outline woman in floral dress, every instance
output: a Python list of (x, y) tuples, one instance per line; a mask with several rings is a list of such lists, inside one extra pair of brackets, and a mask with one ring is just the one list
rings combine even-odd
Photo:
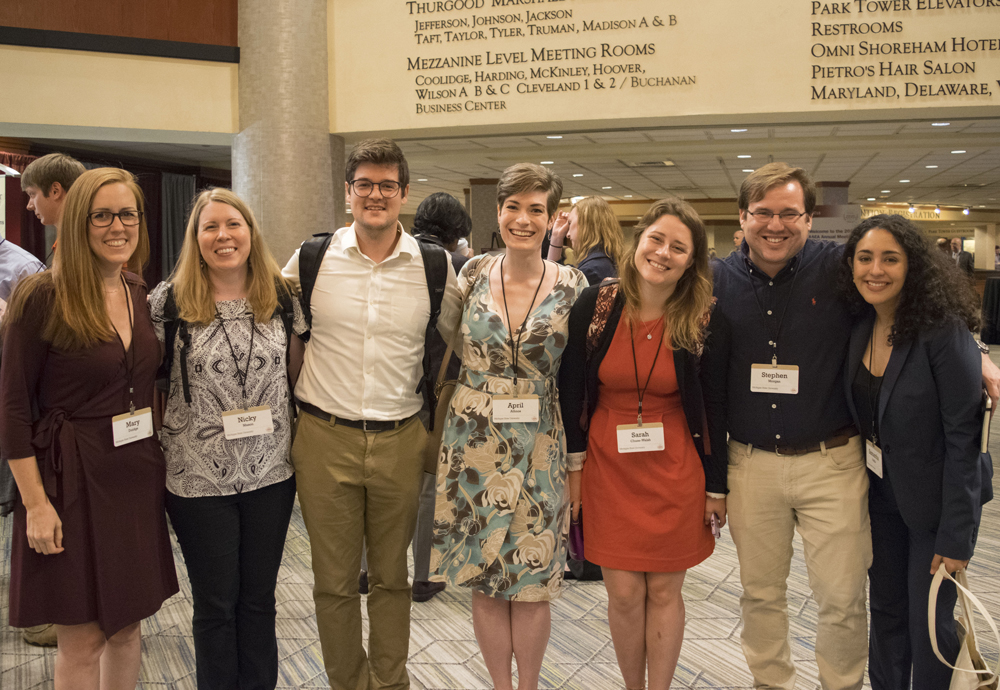
[(454, 301), (443, 305), (440, 328), (451, 337), (462, 318), (456, 350), (462, 353), (463, 365), (444, 430), (438, 468), (432, 579), (473, 589), (473, 623), (480, 648), (496, 690), (512, 690), (511, 658), (517, 659), (520, 690), (536, 688), (550, 628), (549, 601), (559, 596), (565, 562), (569, 517), (566, 490), (565, 444), (556, 383), (561, 355), (566, 343), (569, 310), (588, 282), (578, 270), (542, 260), (540, 251), (550, 217), (556, 211), (563, 186), (557, 177), (546, 169), (529, 163), (508, 167), (498, 185), (498, 221), (507, 252), (502, 257), (480, 256), (465, 265), (458, 283), (467, 291), (463, 306)]

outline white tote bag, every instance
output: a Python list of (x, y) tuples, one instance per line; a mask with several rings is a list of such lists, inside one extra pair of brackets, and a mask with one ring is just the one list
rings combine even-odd
[[(980, 601), (968, 588), (964, 569), (956, 572), (954, 577), (947, 572), (943, 562), (935, 574), (930, 588), (928, 604), (928, 622), (930, 639), (934, 653), (941, 662), (954, 670), (949, 690), (975, 690), (979, 688), (997, 690), (1000, 661), (997, 669), (990, 671), (977, 646), (972, 611), (973, 606), (981, 613), (1000, 644), (1000, 637), (996, 625)], [(936, 606), (939, 590), (944, 579), (951, 580), (956, 585), (961, 614), (955, 619), (961, 647), (954, 667), (947, 662), (939, 651), (936, 633)]]

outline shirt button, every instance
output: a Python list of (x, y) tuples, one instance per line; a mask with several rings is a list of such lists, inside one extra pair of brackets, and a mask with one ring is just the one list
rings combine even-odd
[(776, 404), (772, 404), (772, 409), (776, 409), (777, 405)]
[(773, 286), (773, 281), (769, 281), (768, 285), (771, 286)]
[(767, 313), (767, 315), (772, 315), (772, 310), (768, 310)]
[(776, 439), (780, 439), (781, 437), (781, 435), (780, 434), (776, 434), (775, 437)]

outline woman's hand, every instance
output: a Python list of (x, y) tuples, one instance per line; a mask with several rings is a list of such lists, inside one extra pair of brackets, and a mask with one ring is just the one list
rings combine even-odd
[(568, 212), (559, 212), (556, 216), (554, 222), (550, 240), (550, 244), (564, 245), (566, 237), (568, 233), (569, 227)]
[(568, 472), (568, 480), (571, 503), (571, 515), (574, 520), (578, 519), (581, 506), (581, 498), (582, 470), (578, 471), (572, 471)]
[(945, 557), (935, 554), (933, 558), (930, 572), (932, 575), (936, 573), (943, 562), (946, 568), (947, 573), (952, 574), (958, 570), (966, 568), (970, 560), (958, 560)]
[(51, 503), (46, 500), (35, 507), (27, 509), (27, 535), (29, 546), (38, 553), (46, 555), (61, 553), (64, 549), (62, 545), (63, 534), (61, 520)]
[(717, 516), (720, 530), (725, 525), (727, 520), (726, 515), (726, 498), (714, 498), (706, 496), (705, 512), (704, 517), (704, 524), (707, 526), (711, 524), (711, 518), (714, 513)]

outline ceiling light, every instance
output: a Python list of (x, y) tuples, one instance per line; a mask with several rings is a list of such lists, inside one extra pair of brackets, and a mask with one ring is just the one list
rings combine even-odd
[(948, 122), (938, 122), (934, 123), (930, 123), (933, 125), (931, 126), (939, 127), (948, 126), (951, 124)]
[(607, 190), (613, 188), (610, 186), (603, 186), (602, 189)]
[(738, 155), (737, 157), (740, 159), (747, 159), (751, 158), (751, 155)]
[(883, 194), (887, 194), (891, 193), (891, 190), (881, 190), (882, 195)]
[(754, 169), (742, 169), (742, 172), (746, 173), (750, 173), (754, 172)]
[(900, 180), (900, 183), (908, 183), (911, 181), (907, 179), (903, 179), (905, 180)]
[(876, 198), (874, 197), (868, 197), (867, 200), (870, 201), (876, 201)]
[(939, 206), (936, 206), (934, 210), (934, 211), (936, 214), (940, 214), (941, 212), (941, 210)]
[(580, 196), (575, 196), (570, 199), (571, 204), (575, 204), (584, 199), (586, 197)]
[(740, 128), (738, 129), (731, 129), (731, 132), (736, 133), (746, 132), (748, 130), (744, 128)]
[(916, 208), (911, 204), (908, 209), (909, 213), (913, 214), (916, 210)]
[(924, 166), (928, 169), (935, 169), (939, 167), (936, 165), (926, 165), (928, 166)]
[(421, 182), (426, 182), (429, 180), (426, 178), (420, 178), (416, 181)]
[(554, 164), (554, 161), (541, 161), (541, 164), (544, 165), (550, 165)]
[(967, 207), (962, 211), (963, 215), (967, 215), (966, 216), (970, 214), (970, 209)]
[(966, 153), (966, 150), (954, 150), (950, 152), (953, 154), (962, 154)]
[(624, 195), (624, 198), (632, 198), (633, 195)]
[(573, 174), (573, 177), (581, 177), (584, 175), (582, 174)]
[(545, 138), (549, 139), (561, 139), (564, 137), (561, 135), (550, 135)]

